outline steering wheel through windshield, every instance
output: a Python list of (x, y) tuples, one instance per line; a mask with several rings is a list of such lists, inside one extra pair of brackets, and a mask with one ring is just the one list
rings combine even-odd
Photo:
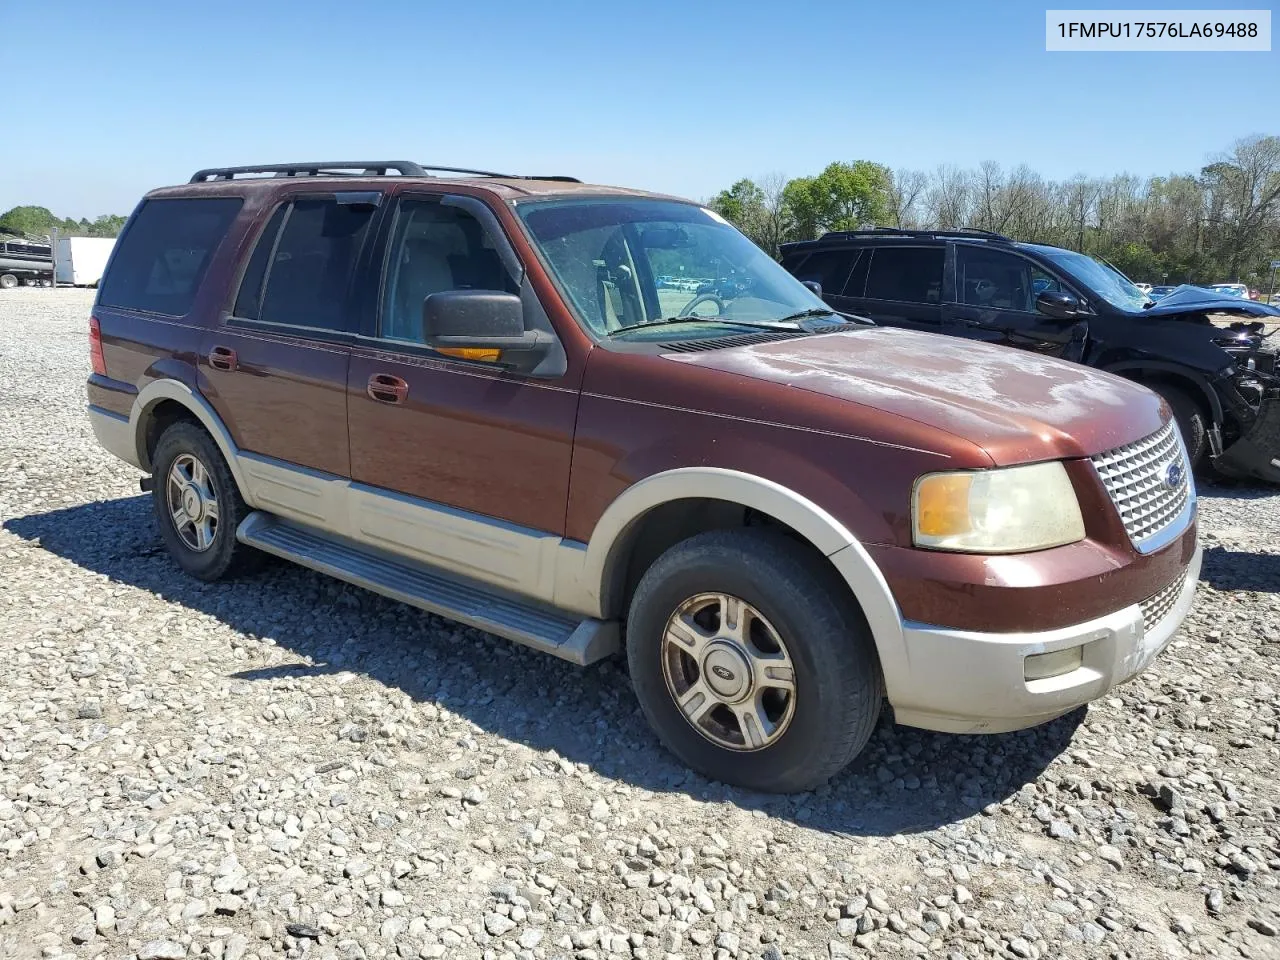
[(725, 311), (725, 303), (717, 294), (705, 293), (695, 297), (680, 309), (678, 316), (683, 317), (695, 316), (695, 309), (705, 303), (714, 303), (717, 307), (715, 316), (722, 316)]

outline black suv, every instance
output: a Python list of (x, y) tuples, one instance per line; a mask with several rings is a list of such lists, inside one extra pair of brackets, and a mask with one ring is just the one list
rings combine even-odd
[[(883, 229), (829, 233), (818, 239), (782, 245), (783, 267), (818, 291), (835, 311), (867, 317), (878, 324), (930, 331), (1016, 347), (1083, 363), (1142, 383), (1165, 397), (1180, 423), (1193, 464), (1209, 462), (1223, 475), (1280, 482), (1280, 387), (1275, 350), (1266, 343), (1265, 326), (1280, 321), (1280, 309), (1190, 286), (1180, 287), (1156, 304), (1114, 267), (1093, 257), (1057, 247), (1018, 242), (986, 231), (910, 231)], [(1230, 319), (1229, 326), (1214, 325), (1211, 316)]]

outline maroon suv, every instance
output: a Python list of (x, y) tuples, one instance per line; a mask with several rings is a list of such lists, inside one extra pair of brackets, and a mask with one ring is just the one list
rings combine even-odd
[(1090, 701), (1145, 667), (1169, 640), (1191, 604), (1200, 565), (1192, 478), (1169, 410), (1154, 393), (1117, 377), (1033, 354), (856, 322), (837, 314), (712, 211), (686, 201), (552, 177), (528, 178), (380, 162), (213, 169), (144, 197), (117, 244), (93, 309), (89, 413), (102, 446), (146, 472), (164, 542), (185, 571), (212, 581), (261, 550), (584, 665), (625, 648), (638, 699), (661, 740), (693, 767), (720, 780), (767, 790), (804, 790), (833, 775), (862, 749), (887, 698), (899, 723), (950, 732), (999, 732), (1043, 722)]

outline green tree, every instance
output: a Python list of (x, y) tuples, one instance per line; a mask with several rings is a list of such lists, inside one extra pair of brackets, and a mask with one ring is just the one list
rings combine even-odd
[(736, 182), (727, 190), (723, 190), (710, 201), (708, 206), (733, 224), (740, 230), (749, 235), (752, 222), (761, 215), (764, 201), (764, 193), (755, 182), (748, 178), (743, 178)]
[(125, 217), (117, 215), (103, 215), (96, 218), (92, 223), (88, 225), (86, 231), (90, 236), (101, 237), (115, 237), (119, 235), (126, 221)]
[(62, 221), (57, 218), (46, 208), (38, 206), (16, 206), (0, 216), (0, 232), (21, 235), (48, 235), (54, 227), (62, 228)]
[(801, 238), (812, 237), (823, 231), (856, 229), (865, 225), (885, 224), (894, 218), (894, 204), (891, 173), (885, 166), (860, 159), (851, 164), (840, 162), (830, 163), (818, 176), (797, 178), (789, 182), (784, 191), (784, 196), (794, 218), (796, 232)]

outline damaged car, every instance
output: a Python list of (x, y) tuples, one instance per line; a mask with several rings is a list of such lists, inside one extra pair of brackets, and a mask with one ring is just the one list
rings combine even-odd
[(1268, 305), (1191, 286), (1180, 286), (1156, 301), (1113, 266), (1097, 258), (1059, 247), (1019, 242), (985, 230), (915, 231), (881, 229), (829, 233), (817, 240), (785, 244), (781, 250), (784, 268), (816, 290), (835, 311), (862, 316), (879, 324), (941, 333), (1029, 350), (1078, 362), (1138, 381), (1163, 396), (1177, 417), (1193, 466), (1211, 467), (1222, 476), (1280, 483), (1280, 379), (1272, 334), (1280, 321), (1280, 310)]

